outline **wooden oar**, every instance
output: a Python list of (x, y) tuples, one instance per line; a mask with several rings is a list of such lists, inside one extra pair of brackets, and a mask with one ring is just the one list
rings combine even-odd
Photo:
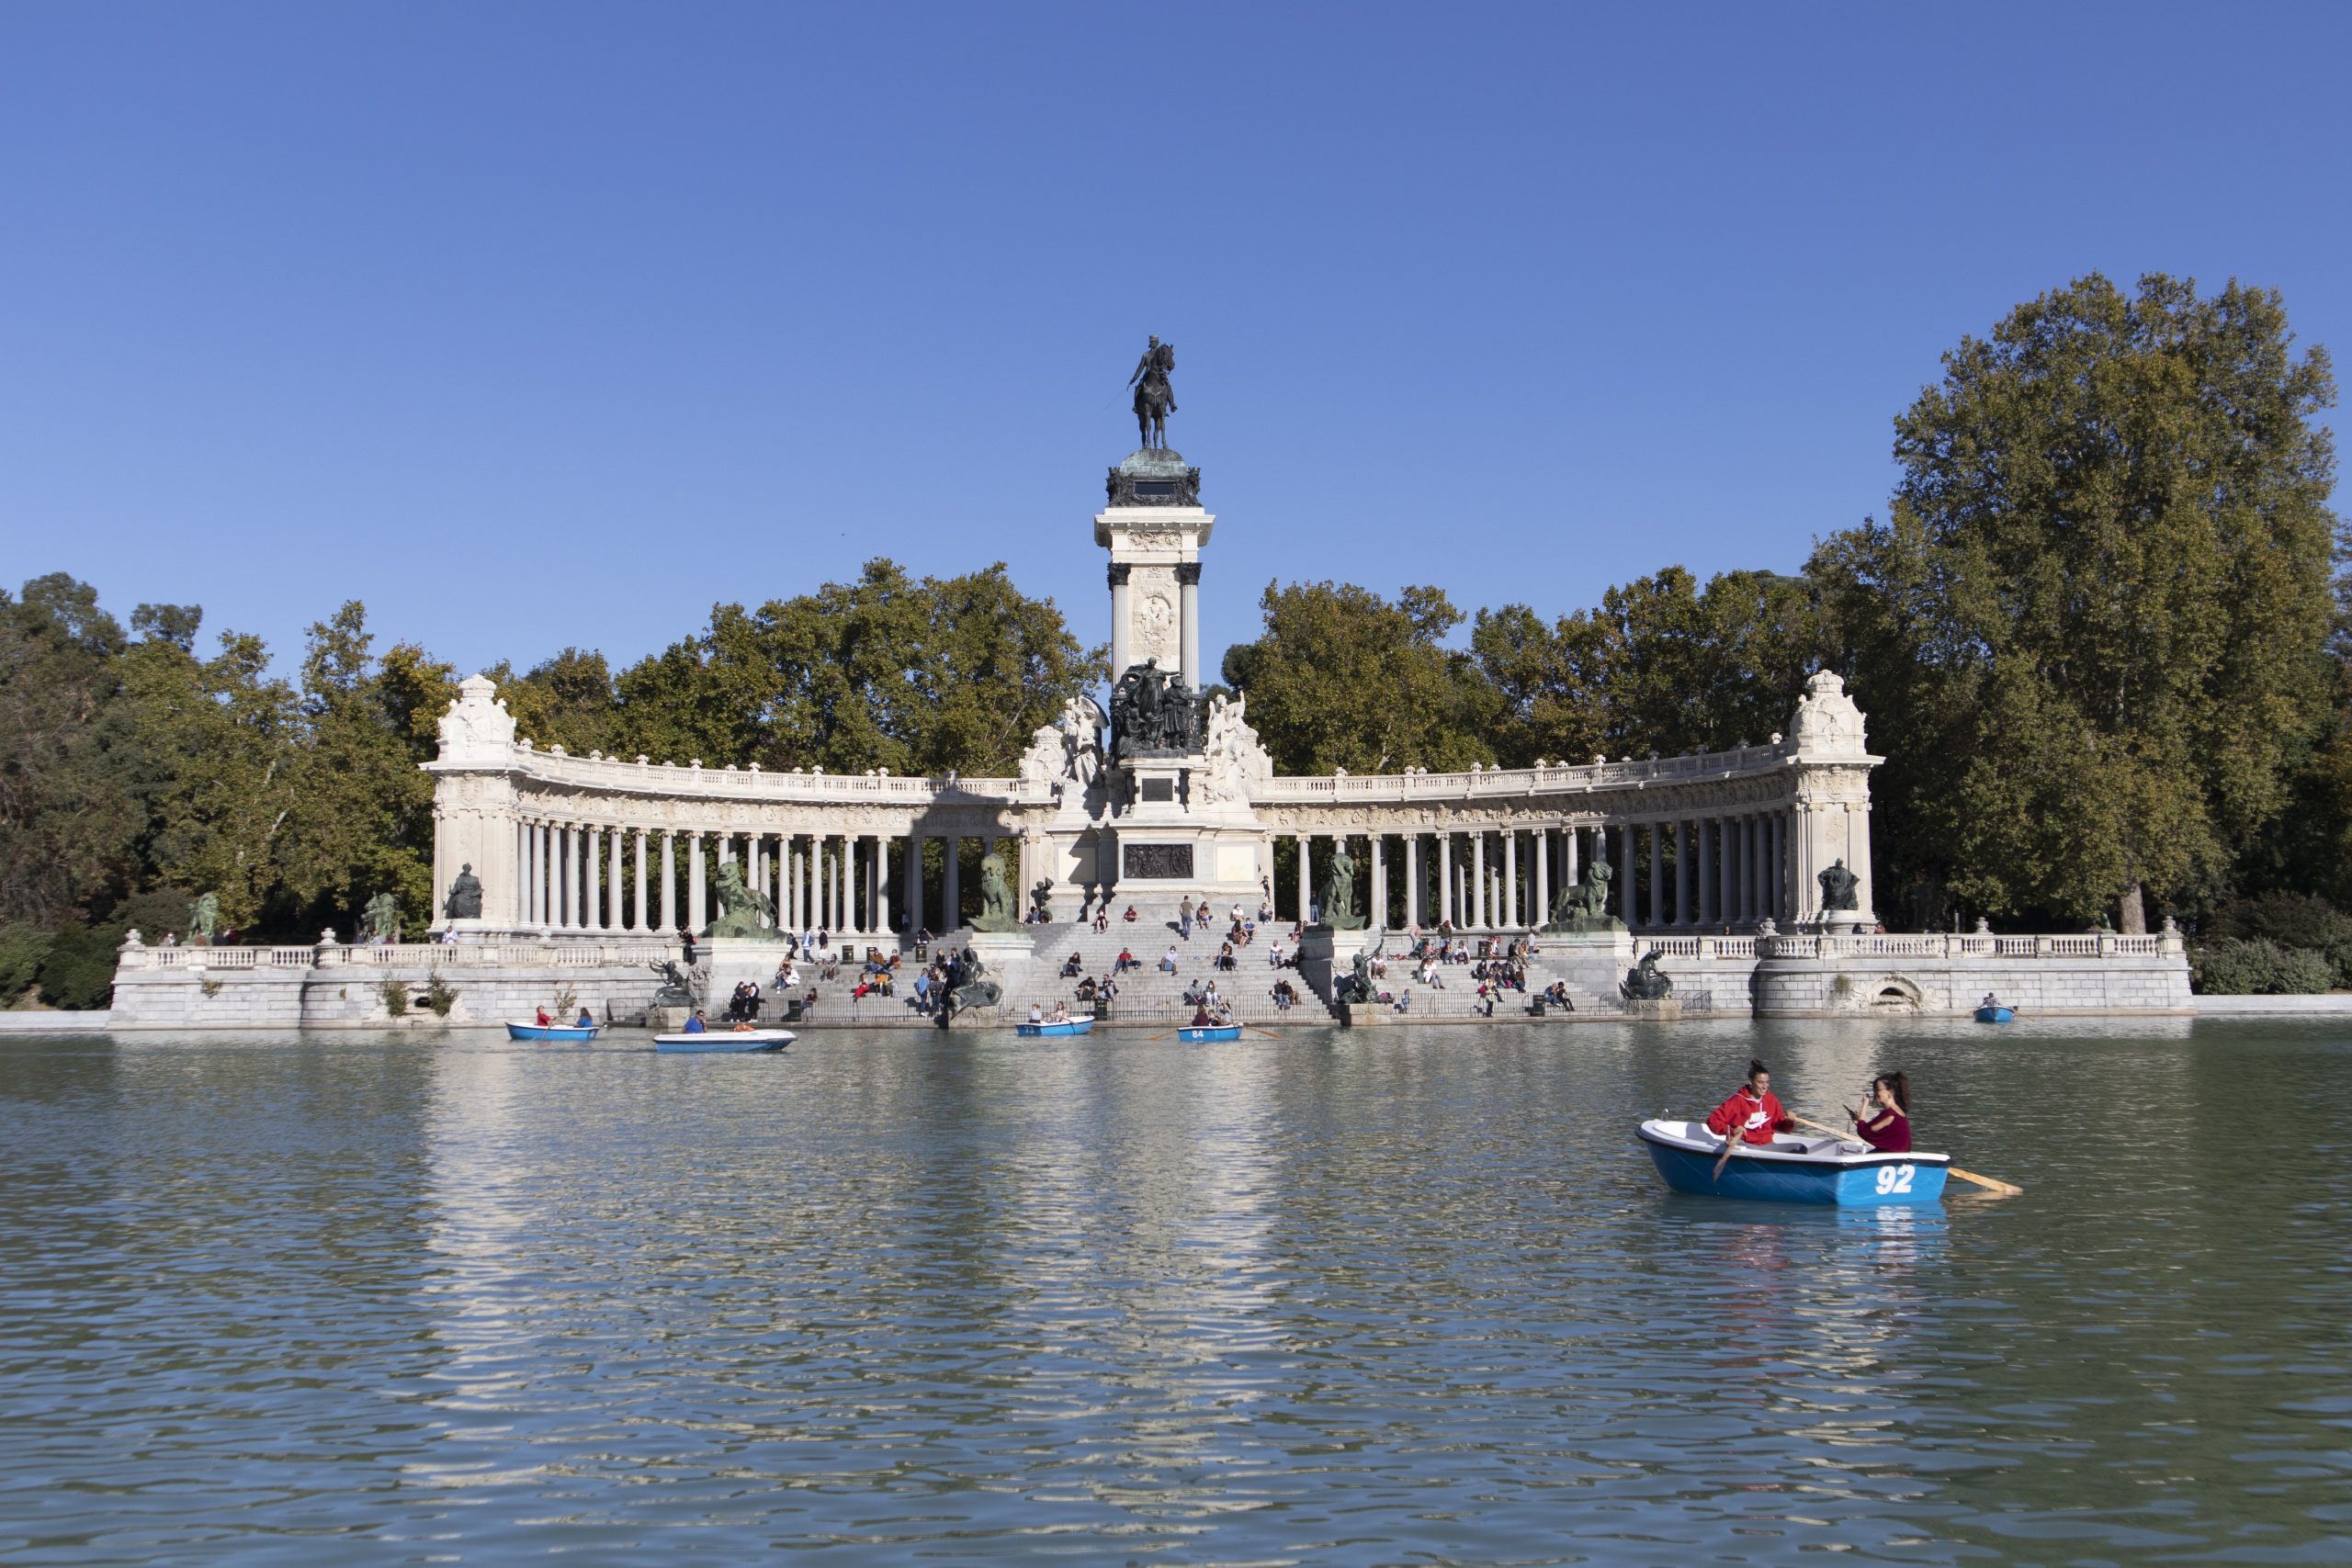
[[(1949, 1174), (2003, 1195), (2022, 1195), (2024, 1190), (2015, 1184), (1976, 1174), (1954, 1166), (1947, 1166)], [(1807, 1126), (1845, 1138), (1853, 1136), (1850, 1130), (1842, 1130), (1794, 1113), (1790, 1113), (1792, 1120)]]
[(1721, 1175), (1737, 1147), (1739, 1129), (1735, 1127), (1724, 1134), (1724, 1149), (1713, 1168), (1711, 1180), (1719, 1182)]

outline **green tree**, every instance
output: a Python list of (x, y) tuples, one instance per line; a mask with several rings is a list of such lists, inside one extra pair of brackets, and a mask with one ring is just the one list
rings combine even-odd
[(28, 581), (16, 599), (0, 591), (0, 921), (23, 920), (45, 929), (107, 906), (130, 886), (137, 874), (141, 812), (120, 781), (113, 750), (131, 739), (116, 720), (119, 658), (126, 642), (119, 624), (98, 608), (96, 590), (60, 572)]
[(1784, 728), (1804, 679), (1829, 649), (1812, 585), (1799, 578), (1747, 570), (1720, 575), (1702, 588), (1685, 568), (1673, 567), (1607, 592), (1600, 607), (1561, 617), (1548, 627), (1524, 604), (1477, 613), (1471, 638), (1472, 653), (1501, 703), (1495, 739), (1505, 761), (1514, 766), (1544, 760), (1702, 751), (1756, 740)]
[(349, 931), (367, 897), (389, 890), (399, 898), (404, 921), (421, 927), (431, 919), (432, 781), (417, 765), (434, 755), (435, 721), (456, 694), (451, 670), (405, 644), (376, 660), (362, 604), (354, 600), (310, 631), (301, 671), (300, 710), (303, 733), (296, 761), (294, 802), (285, 832), (281, 861), (285, 885), (305, 927), (315, 921)]
[(892, 560), (868, 561), (858, 580), (746, 611), (740, 605), (716, 605), (706, 634), (631, 667), (617, 681), (613, 747), (667, 760), (847, 771), (886, 767), (899, 773), (1010, 773), (1034, 729), (1057, 718), (1069, 698), (1091, 689), (1107, 675), (1104, 650), (1082, 649), (1053, 603), (1020, 594), (1001, 563), (953, 579), (914, 579)]
[(1222, 665), (1225, 684), (1247, 694), (1250, 720), (1280, 770), (1292, 773), (1379, 772), (1422, 766), (1442, 771), (1497, 761), (1493, 732), (1500, 709), (1492, 688), (1468, 652), (1445, 647), (1442, 640), (1464, 618), (1440, 589), (1406, 587), (1394, 602), (1361, 586), (1327, 581), (1284, 587), (1270, 582), (1261, 599), (1264, 628), (1259, 639), (1229, 648)]
[(2237, 285), (2201, 298), (2191, 281), (2150, 275), (2131, 296), (2096, 274), (2017, 308), (1985, 339), (1968, 338), (1944, 357), (1945, 377), (1896, 422), (1895, 453), (1904, 471), (1889, 518), (1824, 540), (1809, 569), (1833, 608), (1877, 749), (1891, 759), (1876, 785), (1899, 864), (1948, 876), (1954, 893), (1992, 912), (2039, 910), (2077, 918), (2118, 905), (2125, 931), (2144, 930), (2144, 889), (2170, 898), (2226, 874), (2232, 858), (2285, 804), (2290, 766), (2327, 714), (2331, 558), (2339, 525), (2327, 502), (2335, 469), (2331, 436), (2311, 416), (2333, 403), (2334, 380), (2323, 349), (2296, 355), (2279, 296)]

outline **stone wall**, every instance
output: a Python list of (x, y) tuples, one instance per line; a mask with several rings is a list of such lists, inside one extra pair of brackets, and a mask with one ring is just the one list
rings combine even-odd
[(1988, 934), (1896, 936), (1769, 936), (1757, 939), (1753, 1008), (1757, 1017), (1827, 1017), (1873, 1013), (1969, 1015), (1988, 992), (2023, 1015), (2187, 1013), (2194, 1011), (2185, 946), (2176, 931), (2155, 937), (2106, 935), (1995, 937)]

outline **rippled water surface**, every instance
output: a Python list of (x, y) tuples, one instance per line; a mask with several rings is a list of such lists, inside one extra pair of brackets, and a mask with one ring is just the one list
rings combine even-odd
[[(458, 1036), (0, 1040), (0, 1562), (42, 1563), (638, 1562), (657, 1555), (963, 1562), (1784, 1562), (1829, 1549), (1902, 1562), (2352, 1561), (2352, 1049), (2341, 1026), (2120, 1023), (2062, 1028), (1852, 1025), (1396, 1029), (1193, 1048), (1125, 1033), (1062, 1043), (910, 1034), (809, 1037), (783, 1057), (661, 1057), (639, 1048), (546, 1049)], [(1922, 1143), (2030, 1190), (1919, 1211), (1815, 1213), (1667, 1195), (1630, 1133), (1639, 1116), (1711, 1104), (1759, 1050), (1795, 1108), (1826, 1114), (1886, 1065), (1914, 1074)]]

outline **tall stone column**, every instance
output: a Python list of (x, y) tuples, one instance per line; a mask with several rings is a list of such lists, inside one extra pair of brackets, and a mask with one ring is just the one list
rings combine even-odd
[(1476, 929), (1490, 929), (1493, 923), (1492, 908), (1486, 862), (1487, 833), (1484, 829), (1473, 832), (1470, 864), (1472, 923)]
[(1385, 835), (1376, 831), (1368, 835), (1372, 914), (1370, 924), (1373, 929), (1385, 931), (1388, 926), (1388, 898), (1385, 869)]
[(958, 930), (962, 923), (960, 913), (960, 837), (953, 834), (944, 837), (944, 878), (941, 933), (943, 937)]
[(1503, 924), (1510, 929), (1516, 929), (1522, 923), (1521, 919), (1518, 866), (1518, 829), (1512, 827), (1505, 829), (1503, 878), (1504, 889)]
[[(1108, 584), (1111, 592), (1113, 639), (1111, 678), (1114, 683), (1134, 661), (1130, 637), (1129, 585), (1131, 568), (1128, 564), (1114, 562), (1108, 567)], [(952, 930), (956, 922), (949, 919), (947, 926)]]
[(1421, 871), (1420, 833), (1413, 832), (1404, 836), (1406, 895), (1404, 914), (1408, 929), (1416, 928), (1424, 923), (1425, 899)]
[(824, 835), (812, 833), (809, 838), (810, 903), (807, 917), (808, 923), (812, 930), (831, 930), (828, 907), (825, 840)]
[(1450, 830), (1438, 834), (1440, 923), (1460, 925), (1455, 919), (1453, 850), (1453, 836)]
[(1663, 927), (1669, 923), (1667, 910), (1666, 847), (1666, 824), (1654, 821), (1649, 827), (1651, 860), (1648, 902), (1651, 926)]
[(1691, 851), (1690, 823), (1687, 819), (1678, 818), (1673, 825), (1675, 846), (1674, 908), (1673, 924), (1679, 929), (1690, 926), (1690, 867)]
[(858, 914), (853, 897), (853, 863), (855, 852), (855, 840), (851, 835), (841, 835), (835, 866), (835, 894), (840, 930), (854, 932), (858, 930)]
[(888, 852), (890, 841), (887, 836), (876, 835), (870, 838), (869, 884), (868, 899), (874, 931), (887, 936), (892, 930), (888, 906), (889, 895), (888, 867)]
[(1314, 899), (1311, 864), (1312, 855), (1310, 836), (1302, 834), (1297, 837), (1297, 874), (1299, 886), (1298, 919), (1303, 925), (1312, 919)]
[(1564, 832), (1564, 876), (1566, 886), (1572, 888), (1580, 885), (1582, 875), (1581, 858), (1582, 829), (1570, 826)]
[(903, 886), (901, 898), (905, 928), (910, 938), (923, 926), (922, 838), (910, 832), (906, 838), (902, 872)]
[(662, 835), (659, 854), (659, 868), (661, 928), (665, 937), (678, 927), (676, 895), (674, 850), (675, 833), (665, 829)]
[(1619, 916), (1630, 929), (1638, 925), (1639, 916), (1636, 890), (1639, 868), (1634, 824), (1622, 824), (1619, 832)]
[(576, 924), (577, 865), (573, 826), (566, 824), (560, 828), (558, 863), (558, 896), (554, 903), (555, 923), (567, 930)]
[(1550, 881), (1551, 864), (1554, 850), (1552, 830), (1548, 826), (1538, 829), (1535, 834), (1534, 897), (1535, 906), (1530, 924), (1539, 929), (1549, 924), (1551, 906)]
[(1179, 586), (1181, 634), (1180, 653), (1183, 681), (1196, 693), (1204, 685), (1199, 641), (1199, 610), (1198, 605), (1201, 562), (1179, 562), (1174, 569)]
[(649, 929), (648, 855), (648, 829), (639, 828), (634, 830), (635, 878), (632, 931), (641, 933)]

